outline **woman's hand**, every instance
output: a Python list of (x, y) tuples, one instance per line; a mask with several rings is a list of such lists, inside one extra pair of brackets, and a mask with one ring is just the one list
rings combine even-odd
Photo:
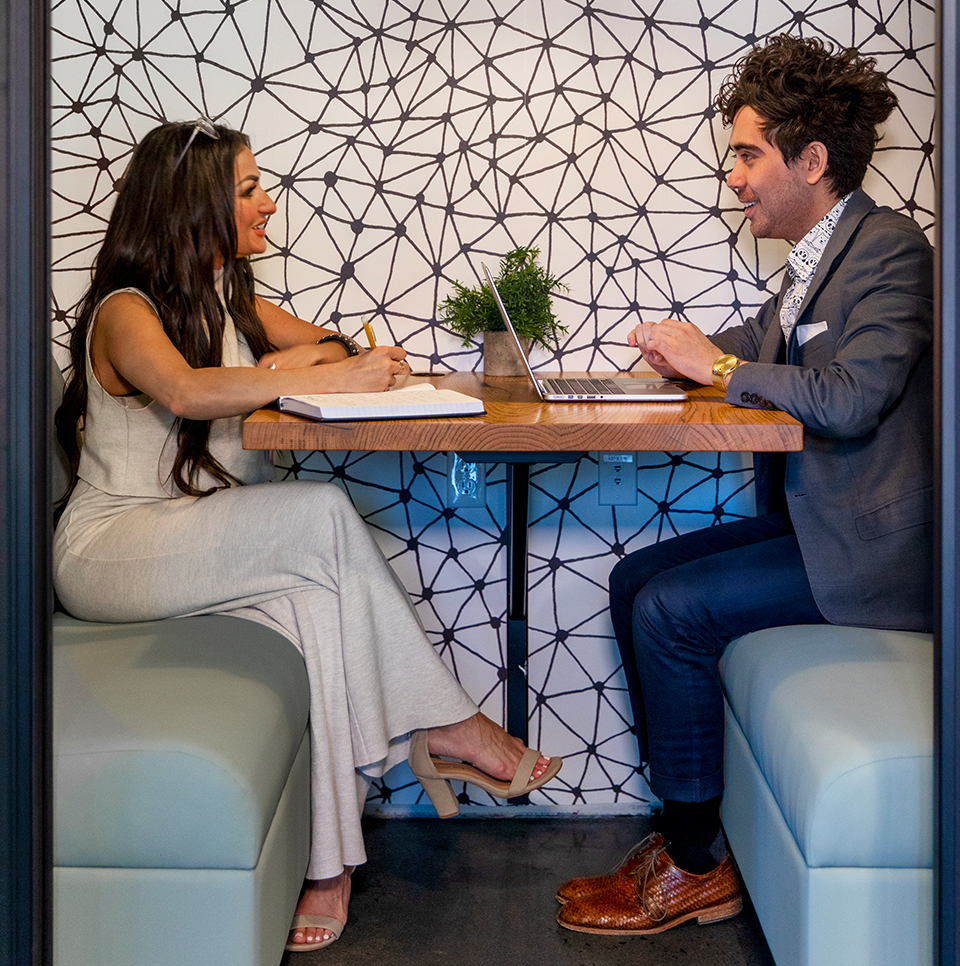
[(409, 373), (409, 367), (405, 360), (406, 351), (398, 346), (380, 346), (337, 363), (316, 368), (318, 382), (323, 381), (314, 392), (368, 392), (383, 391), (392, 387), (396, 382), (397, 377)]
[(642, 357), (656, 372), (666, 377), (686, 377), (705, 385), (712, 384), (712, 366), (722, 353), (694, 324), (667, 318), (657, 323), (645, 322), (638, 325), (628, 334), (628, 344), (640, 348)]

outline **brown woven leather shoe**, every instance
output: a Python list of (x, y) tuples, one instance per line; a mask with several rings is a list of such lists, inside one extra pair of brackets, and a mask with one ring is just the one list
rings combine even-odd
[(647, 851), (644, 860), (634, 872), (615, 878), (604, 891), (569, 901), (560, 908), (557, 920), (560, 925), (572, 930), (594, 934), (621, 935), (647, 935), (662, 932), (695, 917), (700, 925), (731, 918), (742, 910), (742, 899), (738, 877), (729, 855), (716, 869), (702, 875), (691, 874), (678, 869), (662, 847)]
[(563, 883), (557, 891), (556, 898), (562, 904), (569, 901), (605, 891), (618, 878), (636, 870), (650, 850), (664, 847), (663, 837), (658, 833), (651, 833), (632, 848), (617, 867), (609, 873), (595, 876), (573, 878)]

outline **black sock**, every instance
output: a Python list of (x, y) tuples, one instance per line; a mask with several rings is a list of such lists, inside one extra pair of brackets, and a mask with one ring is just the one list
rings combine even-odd
[(668, 800), (663, 801), (662, 832), (668, 853), (675, 865), (684, 871), (695, 874), (703, 874), (715, 868), (719, 864), (710, 850), (720, 830), (720, 807), (721, 799), (719, 796), (704, 802), (683, 802)]

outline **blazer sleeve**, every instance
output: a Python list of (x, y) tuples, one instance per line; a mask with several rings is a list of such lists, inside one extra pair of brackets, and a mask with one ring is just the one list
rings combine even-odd
[[(737, 368), (730, 378), (726, 399), (730, 402), (753, 408), (778, 408), (790, 413), (812, 432), (825, 437), (858, 438), (874, 430), (885, 411), (898, 399), (915, 364), (931, 343), (933, 312), (932, 287), (933, 267), (932, 250), (919, 228), (909, 218), (889, 212), (866, 219), (839, 255), (834, 257), (809, 304), (803, 307), (797, 325), (814, 323), (819, 333), (802, 344), (791, 339), (789, 365), (759, 362)], [(775, 322), (773, 300), (769, 301), (756, 320), (731, 332), (731, 339), (717, 338), (718, 346), (736, 342), (751, 354), (742, 357), (757, 359), (763, 355), (756, 339), (779, 336), (768, 329)]]
[[(709, 337), (722, 353), (730, 353), (745, 361), (757, 361), (763, 357), (763, 348), (765, 344), (769, 345), (770, 336), (768, 331), (771, 324), (776, 323), (779, 328), (779, 304), (787, 287), (786, 283), (779, 295), (768, 299), (760, 308), (757, 315), (740, 325), (725, 329)], [(772, 356), (775, 357), (776, 351), (772, 349)]]

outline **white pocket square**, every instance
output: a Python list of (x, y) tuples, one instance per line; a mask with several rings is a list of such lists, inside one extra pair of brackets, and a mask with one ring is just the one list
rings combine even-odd
[(796, 328), (797, 339), (799, 345), (803, 345), (812, 338), (821, 333), (827, 331), (828, 325), (826, 321), (821, 321), (815, 323), (799, 325)]

